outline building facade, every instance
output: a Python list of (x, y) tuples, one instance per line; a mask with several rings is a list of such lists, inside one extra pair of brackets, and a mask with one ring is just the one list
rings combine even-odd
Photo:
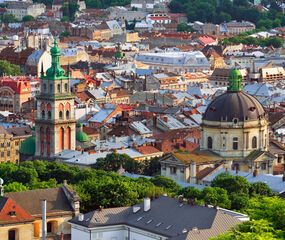
[(15, 113), (23, 112), (22, 111), (22, 104), (30, 100), (31, 96), (31, 83), (30, 85), (31, 80), (26, 78), (5, 78), (5, 77), (1, 79), (0, 86), (0, 110), (3, 111), (9, 111)]
[(158, 70), (162, 70), (168, 72), (176, 72), (174, 73), (183, 72), (187, 72), (206, 71), (210, 69), (210, 65), (207, 59), (202, 52), (198, 51), (194, 51), (190, 52), (170, 52), (148, 53), (143, 53), (136, 55), (135, 59), (136, 61), (149, 66), (150, 69)]
[(75, 96), (71, 93), (70, 76), (70, 72), (65, 73), (65, 71), (59, 64), (60, 50), (57, 46), (56, 36), (54, 38), (54, 46), (51, 50), (52, 61), (52, 65), (46, 72), (46, 76), (42, 70), (41, 77), (41, 93), (36, 97), (37, 101), (37, 120), (35, 121), (36, 125), (36, 151), (35, 155), (50, 158), (62, 151), (65, 149), (75, 150), (75, 131), (76, 133), (74, 114), (74, 100)]

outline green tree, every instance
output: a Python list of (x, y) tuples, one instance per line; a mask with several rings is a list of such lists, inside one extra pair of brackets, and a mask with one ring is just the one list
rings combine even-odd
[(229, 194), (233, 193), (240, 194), (246, 194), (246, 196), (249, 192), (250, 184), (247, 180), (246, 178), (239, 176), (233, 176), (228, 173), (222, 173), (220, 174), (214, 178), (210, 185), (213, 187), (219, 187), (225, 189), (226, 189)]
[(29, 15), (25, 15), (22, 19), (22, 22), (35, 21), (35, 18), (33, 16)]
[(213, 238), (210, 238), (210, 240), (230, 240), (234, 239), (239, 240), (269, 240), (280, 239), (279, 237), (279, 233), (274, 230), (276, 229), (273, 228), (271, 223), (265, 220), (250, 220), (250, 221), (240, 224), (235, 227), (233, 227), (232, 231), (226, 232), (228, 233), (221, 234), (217, 237)]
[(274, 196), (274, 195), (273, 191), (269, 188), (267, 184), (262, 182), (255, 182), (257, 183), (252, 183), (250, 188), (249, 191), (249, 192), (251, 196), (255, 194), (257, 194), (263, 196)]
[(75, 2), (65, 2), (62, 7), (63, 15), (63, 16), (68, 17), (70, 21), (74, 21), (75, 19), (75, 15), (76, 13), (79, 9), (79, 5)]
[(178, 193), (179, 190), (181, 190), (181, 186), (175, 182), (175, 181), (171, 179), (161, 175), (156, 175), (158, 176), (152, 177), (150, 181), (155, 185), (163, 188), (167, 190), (174, 191), (172, 192)]
[(9, 185), (4, 186), (4, 191), (7, 192), (14, 192), (25, 191), (29, 190), (26, 186), (19, 182), (14, 182), (12, 183), (7, 184)]
[(70, 32), (69, 31), (65, 31), (61, 33), (61, 35), (62, 37), (66, 37), (70, 36)]
[(186, 23), (179, 23), (177, 26), (177, 32), (193, 32), (193, 28)]
[(249, 203), (249, 196), (246, 194), (242, 193), (236, 194), (238, 193), (231, 193), (230, 196), (231, 204), (231, 208), (235, 210), (238, 210), (247, 208)]
[(13, 23), (18, 22), (18, 21), (13, 14), (7, 13), (5, 13), (2, 17), (2, 21), (5, 23)]
[(4, 60), (0, 60), (0, 77), (5, 76), (3, 75), (16, 76), (22, 75), (21, 70), (20, 72), (20, 67), (18, 65), (10, 64), (8, 61)]
[(68, 16), (64, 16), (61, 18), (61, 22), (68, 22), (69, 21), (69, 17)]
[(179, 195), (183, 195), (186, 198), (194, 199), (198, 200), (202, 198), (201, 193), (202, 193), (201, 190), (191, 186), (183, 188), (179, 191)]

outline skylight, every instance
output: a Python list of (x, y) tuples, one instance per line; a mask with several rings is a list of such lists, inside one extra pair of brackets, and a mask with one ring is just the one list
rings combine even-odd
[(153, 220), (151, 218), (150, 220), (145, 223), (148, 224), (152, 222)]
[(136, 221), (138, 222), (144, 217), (141, 217), (143, 216), (139, 217)]
[(160, 223), (156, 224), (156, 227), (160, 227), (158, 226), (162, 225), (162, 222), (158, 222)]
[(164, 229), (168, 230), (173, 226), (171, 225), (169, 225)]

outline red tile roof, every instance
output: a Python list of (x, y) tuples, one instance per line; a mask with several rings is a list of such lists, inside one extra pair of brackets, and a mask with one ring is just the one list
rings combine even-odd
[(4, 197), (0, 197), (0, 204), (1, 208), (0, 215), (0, 224), (4, 224), (22, 222), (27, 222), (34, 221), (34, 219), (31, 215), (26, 212), (19, 206), (10, 198)]
[(152, 146), (141, 146), (137, 148), (137, 152), (138, 151), (143, 154), (152, 154), (162, 152), (156, 148)]

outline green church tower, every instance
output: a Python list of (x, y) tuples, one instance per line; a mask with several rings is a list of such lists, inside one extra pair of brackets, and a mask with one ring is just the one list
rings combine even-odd
[(41, 77), (40, 95), (36, 96), (37, 102), (37, 118), (35, 122), (36, 130), (36, 150), (35, 155), (39, 157), (48, 158), (52, 158), (60, 152), (66, 149), (75, 150), (75, 140), (76, 126), (75, 128), (76, 121), (74, 118), (74, 100), (75, 96), (71, 93), (70, 76), (69, 66), (66, 74), (65, 70), (60, 65), (59, 59), (61, 50), (57, 45), (57, 40), (55, 35), (54, 38), (54, 45), (51, 49), (52, 65), (44, 74), (42, 66)]

